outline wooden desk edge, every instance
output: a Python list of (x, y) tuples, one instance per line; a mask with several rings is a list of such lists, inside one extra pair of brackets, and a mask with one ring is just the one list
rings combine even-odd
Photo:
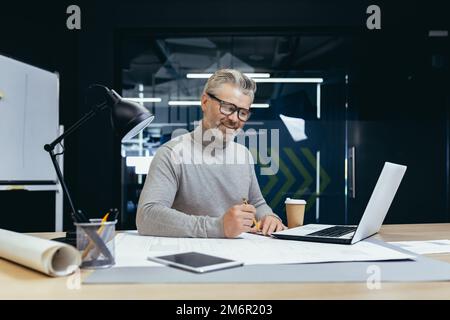
[[(382, 283), (380, 290), (369, 290), (365, 283), (298, 283), (288, 284), (284, 283), (236, 284), (116, 284), (81, 285), (80, 290), (69, 290), (67, 284), (69, 277), (53, 278), (4, 260), (0, 259), (0, 288), (8, 288), (4, 291), (0, 289), (0, 299), (195, 299), (216, 299), (221, 300), (238, 299), (450, 299), (450, 282), (386, 283)], [(412, 224), (410, 225), (384, 225), (376, 237), (385, 241), (428, 240), (450, 239), (450, 224)], [(450, 254), (427, 255), (435, 259), (450, 262)], [(32, 235), (47, 238), (59, 237), (60, 233), (37, 233)], [(83, 270), (80, 276), (85, 277), (92, 272)]]

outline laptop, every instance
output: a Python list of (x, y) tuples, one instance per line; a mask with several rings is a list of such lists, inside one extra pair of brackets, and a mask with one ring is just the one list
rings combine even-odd
[(273, 233), (272, 236), (280, 239), (344, 244), (353, 244), (366, 238), (378, 232), (384, 220), (407, 168), (406, 166), (387, 162), (385, 162), (384, 166), (362, 217), (358, 226), (346, 225), (336, 225), (310, 224)]

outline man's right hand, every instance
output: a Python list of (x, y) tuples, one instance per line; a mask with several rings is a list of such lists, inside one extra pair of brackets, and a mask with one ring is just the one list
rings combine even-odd
[(226, 212), (223, 217), (224, 233), (225, 237), (230, 238), (234, 238), (238, 236), (244, 232), (248, 232), (252, 230), (253, 219), (255, 218), (256, 210), (254, 206), (249, 204), (243, 204), (239, 205), (236, 205), (230, 208)]

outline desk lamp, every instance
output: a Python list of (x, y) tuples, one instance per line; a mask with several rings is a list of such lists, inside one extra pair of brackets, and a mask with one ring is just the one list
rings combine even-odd
[[(125, 100), (113, 90), (109, 89), (102, 85), (95, 84), (90, 86), (88, 90), (97, 89), (101, 89), (103, 101), (95, 106), (67, 130), (52, 142), (43, 146), (50, 156), (60, 182), (64, 193), (68, 200), (71, 212), (71, 217), (74, 222), (87, 222), (89, 221), (83, 213), (77, 210), (75, 206), (67, 186), (65, 182), (56, 158), (60, 154), (55, 154), (54, 150), (57, 145), (61, 143), (63, 139), (75, 131), (81, 126), (97, 114), (105, 109), (111, 110), (111, 120), (114, 130), (122, 141), (132, 138), (140, 132), (153, 121), (154, 117), (146, 108), (137, 103)], [(67, 236), (64, 238), (53, 239), (56, 240), (73, 244), (73, 236)]]

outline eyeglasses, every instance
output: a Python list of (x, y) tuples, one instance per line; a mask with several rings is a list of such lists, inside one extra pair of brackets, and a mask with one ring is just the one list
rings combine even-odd
[(220, 103), (219, 104), (220, 108), (219, 109), (221, 113), (228, 116), (234, 114), (232, 113), (237, 112), (238, 118), (242, 121), (246, 121), (250, 118), (251, 114), (251, 112), (249, 109), (237, 107), (237, 106), (231, 103), (222, 100), (213, 95), (214, 94), (207, 93), (208, 97), (209, 96)]

